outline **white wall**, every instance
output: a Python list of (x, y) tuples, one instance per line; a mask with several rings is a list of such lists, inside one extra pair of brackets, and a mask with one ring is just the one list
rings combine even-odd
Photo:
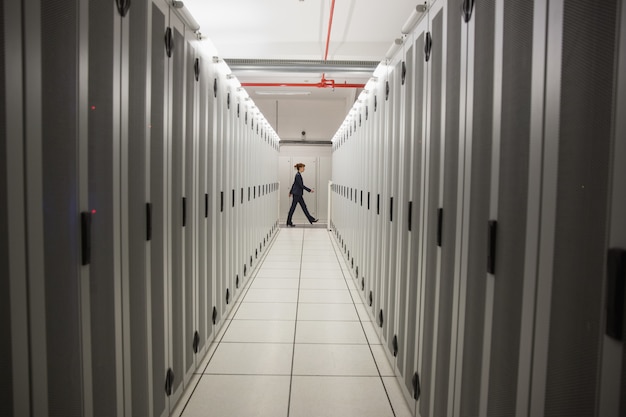
[(330, 140), (337, 130), (354, 102), (354, 95), (348, 96), (343, 92), (338, 92), (335, 100), (327, 97), (318, 100), (310, 98), (306, 99), (288, 98), (283, 97), (270, 99), (255, 95), (254, 91), (250, 91), (256, 105), (282, 140), (300, 139), (302, 130), (306, 132), (306, 138), (310, 140)]

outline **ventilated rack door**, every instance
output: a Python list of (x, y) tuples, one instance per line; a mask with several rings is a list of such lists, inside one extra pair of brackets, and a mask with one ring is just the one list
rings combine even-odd
[(441, 162), (442, 160), (441, 195), (442, 218), (440, 222), (440, 264), (438, 274), (438, 288), (436, 336), (436, 359), (433, 386), (434, 394), (433, 415), (450, 415), (453, 390), (450, 375), (454, 371), (453, 344), (457, 327), (453, 315), (459, 297), (455, 298), (458, 286), (458, 257), (460, 244), (459, 227), (459, 217), (462, 212), (459, 187), (459, 173), (463, 167), (459, 154), (461, 135), (460, 117), (461, 79), (461, 17), (451, 2), (444, 4), (443, 14), (444, 26), (443, 58), (445, 63), (442, 84), (444, 95), (442, 105), (443, 119), (441, 137), (442, 145)]
[[(185, 41), (185, 57), (184, 78), (185, 88), (184, 122), (183, 181), (183, 198), (182, 211), (184, 252), (182, 257), (184, 278), (183, 287), (183, 296), (184, 300), (183, 311), (184, 330), (183, 338), (184, 382), (186, 387), (194, 368), (195, 333), (197, 328), (194, 311), (198, 308), (196, 294), (198, 260), (197, 255), (197, 237), (198, 227), (197, 218), (198, 200), (195, 190), (198, 179), (197, 164), (198, 151), (197, 130), (197, 111), (198, 107), (197, 86), (195, 71), (195, 64), (196, 52), (190, 39)], [(189, 38), (194, 35), (187, 32)]]
[(388, 177), (386, 190), (387, 196), (384, 201), (386, 205), (384, 222), (387, 229), (387, 237), (385, 281), (385, 302), (383, 322), (383, 336), (387, 346), (388, 356), (393, 366), (395, 361), (394, 356), (394, 338), (396, 334), (396, 308), (398, 277), (397, 273), (398, 235), (398, 226), (400, 222), (398, 218), (400, 162), (400, 143), (402, 131), (401, 118), (402, 80), (402, 57), (399, 57), (392, 67), (389, 77), (389, 93), (386, 106), (388, 114), (387, 119), (388, 166), (387, 173)]
[(456, 387), (455, 408), (461, 416), (478, 415), (481, 397), (481, 376), (483, 368), (483, 356), (485, 324), (485, 311), (489, 248), (489, 230), (492, 176), (497, 174), (492, 167), (494, 111), (494, 53), (496, 32), (495, 19), (496, 0), (476, 2), (471, 21), (462, 24), (462, 39), (469, 39), (468, 46), (462, 48), (464, 61), (460, 64), (468, 75), (468, 83), (462, 82), (462, 91), (468, 89), (467, 100), (461, 103), (461, 108), (465, 110), (462, 115), (466, 120), (464, 155), (465, 159), (463, 184), (464, 188), (462, 252), (460, 262), (460, 290), (457, 344)]
[(216, 237), (215, 241), (216, 255), (216, 309), (214, 315), (218, 330), (221, 326), (225, 310), (225, 297), (227, 285), (224, 279), (225, 275), (225, 257), (226, 247), (224, 243), (225, 227), (225, 211), (227, 208), (227, 190), (225, 189), (224, 176), (225, 169), (224, 164), (224, 141), (225, 129), (224, 125), (226, 120), (225, 107), (226, 94), (225, 93), (225, 77), (222, 73), (221, 64), (214, 76), (213, 94), (214, 108), (215, 149), (214, 162), (215, 166), (216, 202)]
[(210, 178), (211, 165), (210, 154), (210, 117), (209, 107), (210, 99), (209, 94), (210, 74), (209, 69), (210, 63), (205, 57), (198, 55), (193, 62), (197, 67), (198, 78), (197, 82), (198, 108), (197, 147), (198, 153), (197, 162), (197, 179), (195, 189), (196, 202), (197, 246), (197, 290), (195, 296), (197, 307), (195, 314), (196, 330), (198, 332), (195, 350), (196, 367), (204, 355), (212, 334), (212, 277), (211, 268), (212, 262), (211, 249), (212, 213), (211, 199), (212, 193)]
[[(89, 280), (89, 271), (81, 271), (81, 265), (89, 259), (81, 258), (85, 252), (81, 250), (81, 211), (88, 212), (86, 180), (88, 173), (84, 164), (87, 150), (85, 125), (87, 115), (77, 109), (77, 98), (87, 109), (86, 90), (79, 85), (85, 79), (78, 71), (87, 69), (80, 63), (79, 40), (88, 35), (79, 31), (79, 14), (81, 8), (78, 3), (43, 2), (40, 9), (41, 59), (41, 94), (41, 162), (42, 193), (43, 251), (43, 275), (45, 279), (45, 303), (33, 306), (31, 313), (34, 320), (44, 320), (45, 333), (39, 335), (45, 342), (47, 360), (45, 372), (46, 386), (33, 381), (33, 394), (39, 403), (42, 399), (48, 415), (83, 415), (91, 405), (85, 402), (82, 393), (92, 388), (84, 382), (83, 366), (88, 368), (92, 365), (75, 359), (83, 357), (89, 345), (89, 338), (84, 336), (81, 321), (90, 322), (89, 309), (83, 309), (81, 303), (88, 300), (89, 289), (80, 285)], [(34, 375), (41, 375), (35, 367)], [(47, 392), (39, 392), (44, 386)]]
[(377, 123), (375, 134), (375, 150), (376, 160), (375, 169), (379, 174), (376, 178), (375, 185), (373, 192), (373, 209), (375, 214), (376, 240), (377, 243), (375, 252), (373, 294), (372, 313), (375, 325), (380, 337), (382, 324), (380, 319), (385, 320), (381, 313), (384, 305), (384, 296), (383, 289), (385, 276), (384, 271), (385, 260), (387, 244), (386, 237), (386, 224), (383, 212), (384, 210), (384, 194), (386, 182), (386, 175), (384, 170), (386, 166), (386, 122), (385, 102), (387, 82), (387, 73), (385, 73), (378, 78), (375, 100)]
[(560, 1), (548, 2), (548, 55), (554, 58), (547, 61), (544, 153), (543, 157), (544, 187), (537, 293), (536, 322), (542, 321), (546, 326), (536, 325), (534, 358), (538, 362), (533, 376), (531, 413), (541, 412), (545, 416), (570, 415), (574, 416), (599, 415), (597, 407), (601, 386), (599, 381), (604, 325), (604, 298), (607, 290), (600, 283), (607, 267), (607, 253), (609, 185), (609, 173), (613, 140), (614, 117), (623, 117), (613, 112), (616, 87), (616, 64), (617, 20), (621, 1), (605, 0), (591, 4)]
[(168, 160), (166, 106), (166, 63), (167, 57), (163, 39), (166, 32), (166, 9), (161, 2), (153, 2), (151, 6), (151, 56), (150, 66), (151, 70), (149, 131), (150, 155), (150, 199), (152, 206), (152, 238), (150, 248), (151, 333), (153, 382), (152, 386), (153, 416), (165, 416), (169, 414), (169, 408), (166, 402), (167, 397), (163, 387), (168, 375), (168, 344), (167, 318), (168, 302), (166, 298), (168, 294), (167, 282), (169, 275), (169, 266), (170, 253), (168, 246), (169, 233), (167, 233), (166, 224), (168, 210), (167, 179)]
[(530, 128), (532, 73), (531, 68), (533, 49), (533, 1), (519, 3), (504, 2), (503, 19), (503, 40), (501, 118), (500, 142), (497, 201), (497, 216), (498, 232), (495, 262), (497, 269), (493, 280), (492, 299), (486, 299), (488, 307), (493, 313), (485, 318), (490, 325), (489, 373), (487, 415), (507, 415), (515, 412), (521, 325), (522, 297), (525, 265), (529, 164)]
[[(409, 245), (410, 232), (409, 228), (411, 203), (411, 187), (413, 179), (412, 158), (414, 95), (415, 48), (413, 44), (413, 38), (411, 35), (405, 42), (406, 48), (402, 63), (402, 92), (403, 96), (402, 105), (398, 110), (402, 115), (403, 130), (400, 139), (400, 183), (398, 197), (398, 214), (397, 218), (399, 235), (398, 244), (399, 249), (398, 254), (397, 324), (396, 329), (396, 341), (395, 341), (397, 360), (395, 367), (395, 372), (400, 378), (404, 377), (406, 358), (407, 354), (413, 354), (413, 350), (407, 352), (406, 326), (411, 321), (407, 314), (408, 289), (409, 279), (408, 272), (411, 255)], [(405, 390), (406, 397), (410, 399), (410, 392)]]
[[(13, 367), (12, 343), (14, 338), (11, 328), (15, 318), (12, 319), (10, 289), (11, 282), (17, 278), (18, 274), (10, 274), (9, 255), (9, 248), (13, 239), (13, 234), (9, 235), (9, 206), (8, 202), (9, 188), (6, 181), (0, 181), (0, 276), (8, 278), (0, 280), (0, 304), (3, 308), (0, 318), (0, 331), (5, 335), (11, 335), (11, 337), (3, 337), (0, 341), (0, 355), (4, 358), (0, 363), (0, 372), (9, 377), (0, 384), (0, 415), (14, 415), (14, 409), (20, 408), (18, 400), (14, 405), (12, 384), (8, 381), (12, 381)], [(7, 121), (6, 112), (6, 99), (0, 103), (0, 172), (6, 173), (6, 178), (16, 178), (12, 176), (17, 170), (7, 168), (11, 165), (7, 158), (7, 149), (11, 148), (7, 132), (11, 131), (12, 123)], [(0, 97), (8, 97), (5, 85), (6, 75), (6, 61), (5, 30), (1, 30), (0, 37), (0, 78), (3, 82), (0, 86)], [(0, 19), (4, 28), (5, 14), (3, 6), (0, 10)], [(10, 94), (13, 99), (18, 97), (14, 94)], [(10, 80), (15, 85), (19, 85), (14, 80)], [(14, 222), (23, 227), (22, 223)]]
[(149, 282), (150, 270), (148, 261), (152, 243), (152, 229), (154, 224), (153, 205), (149, 198), (150, 178), (148, 174), (151, 170), (149, 161), (150, 137), (147, 93), (149, 86), (146, 75), (149, 67), (148, 56), (145, 52), (148, 45), (148, 35), (149, 3), (141, 2), (134, 5), (129, 14), (128, 55), (129, 64), (128, 81), (128, 143), (127, 147), (128, 181), (127, 195), (128, 207), (128, 286), (130, 353), (132, 400), (131, 415), (149, 415), (151, 382), (149, 378), (149, 364), (145, 359), (152, 350), (152, 343), (148, 338), (150, 287)]
[(431, 415), (432, 394), (434, 390), (432, 384), (436, 350), (436, 330), (435, 313), (437, 306), (437, 281), (439, 248), (441, 240), (441, 230), (443, 218), (443, 211), (440, 205), (439, 193), (441, 173), (441, 150), (442, 90), (443, 41), (435, 41), (443, 39), (443, 30), (444, 14), (440, 8), (435, 12), (431, 8), (430, 13), (430, 29), (429, 33), (432, 40), (432, 49), (428, 63), (428, 78), (429, 88), (427, 92), (427, 124), (425, 140), (424, 171), (425, 175), (424, 228), (424, 254), (422, 268), (422, 272), (424, 279), (422, 297), (423, 308), (421, 315), (423, 326), (420, 337), (422, 344), (420, 370), (420, 375), (422, 382), (422, 394), (418, 405), (420, 414), (426, 416)]
[(185, 69), (186, 53), (186, 45), (184, 35), (184, 26), (170, 10), (169, 26), (172, 31), (173, 46), (171, 55), (169, 59), (170, 71), (170, 83), (168, 87), (170, 91), (169, 112), (171, 123), (171, 138), (169, 146), (171, 158), (171, 169), (169, 173), (171, 213), (169, 217), (171, 236), (172, 265), (170, 283), (170, 292), (171, 308), (170, 324), (171, 366), (174, 374), (171, 403), (175, 403), (176, 399), (182, 392), (185, 370), (185, 347), (187, 343), (185, 317), (185, 290), (187, 279), (185, 265), (186, 248), (185, 246), (186, 236), (189, 231), (185, 224), (187, 220), (187, 198), (185, 194), (185, 148), (188, 142), (188, 136), (185, 127), (185, 83), (188, 74)]
[(122, 290), (122, 225), (119, 211), (122, 200), (121, 179), (122, 157), (126, 156), (122, 150), (121, 131), (121, 63), (119, 59), (121, 46), (120, 39), (122, 19), (116, 9), (105, 4), (94, 4), (89, 7), (89, 106), (88, 127), (89, 149), (88, 161), (89, 207), (91, 219), (90, 304), (91, 313), (90, 322), (92, 364), (91, 368), (93, 408), (98, 415), (114, 415), (122, 412), (122, 381), (122, 358), (118, 357), (122, 346), (122, 322), (117, 310), (121, 304)]
[(410, 247), (409, 256), (410, 261), (407, 276), (407, 317), (406, 350), (407, 354), (404, 372), (404, 385), (414, 398), (417, 397), (413, 382), (419, 367), (421, 323), (420, 317), (422, 308), (421, 297), (423, 277), (421, 271), (423, 248), (423, 219), (425, 199), (424, 174), (424, 139), (426, 130), (426, 79), (427, 63), (425, 59), (424, 49), (428, 22), (424, 19), (415, 32), (414, 48), (416, 52), (415, 63), (415, 75), (412, 146), (411, 151), (412, 156), (411, 211), (411, 232), (409, 240)]

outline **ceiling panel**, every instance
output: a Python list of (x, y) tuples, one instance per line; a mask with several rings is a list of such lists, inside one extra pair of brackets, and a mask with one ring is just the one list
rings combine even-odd
[[(233, 60), (304, 60), (320, 62), (324, 61), (333, 0), (185, 0), (184, 4), (200, 25), (202, 35), (209, 38), (221, 57), (228, 63)], [(313, 119), (308, 123), (299, 123), (308, 126), (312, 133), (319, 129), (310, 127), (322, 124), (332, 124), (320, 129), (318, 133), (336, 130), (358, 96), (360, 88), (340, 88), (339, 84), (365, 84), (374, 71), (349, 71), (345, 68), (333, 70), (318, 71), (313, 65), (306, 69), (299, 66), (297, 71), (273, 67), (259, 70), (241, 69), (231, 69), (241, 83), (320, 84), (324, 76), (328, 87), (334, 81), (336, 88), (321, 88), (244, 86), (248, 93), (264, 113), (287, 105), (292, 111)], [(401, 36), (400, 29), (420, 2), (413, 0), (335, 0), (327, 58), (328, 62), (347, 61), (368, 61), (372, 67), (382, 60), (393, 40)], [(280, 122), (280, 114), (267, 117), (279, 135), (295, 136), (293, 131), (286, 132), (281, 127), (292, 125), (287, 121)], [(317, 114), (325, 113), (328, 108), (343, 109), (338, 117), (325, 117), (315, 119)], [(307, 93), (290, 95), (295, 91)]]

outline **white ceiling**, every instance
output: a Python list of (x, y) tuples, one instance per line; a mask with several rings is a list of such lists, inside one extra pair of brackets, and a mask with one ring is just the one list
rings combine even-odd
[[(212, 42), (221, 57), (228, 63), (233, 60), (297, 60), (324, 61), (331, 13), (332, 0), (184, 0), (184, 4), (200, 25), (200, 32)], [(400, 30), (420, 0), (335, 0), (328, 52), (327, 61), (347, 61), (347, 67), (357, 61), (368, 61), (370, 67), (381, 61), (395, 38), (401, 37)], [(283, 103), (292, 108), (308, 101), (314, 101), (323, 107), (325, 100), (341, 101), (344, 105), (344, 113), (337, 116), (321, 134), (319, 139), (328, 139), (338, 127), (361, 90), (351, 88), (246, 87), (248, 93), (264, 114), (263, 103), (273, 107)], [(261, 70), (238, 70), (232, 65), (234, 75), (243, 83), (319, 83), (323, 77), (336, 83), (365, 84), (371, 76), (371, 72), (355, 71), (347, 72), (345, 68), (323, 72), (316, 69), (295, 71), (272, 68)], [(274, 92), (285, 90), (311, 92), (308, 96), (257, 95), (258, 91)], [(282, 132), (278, 129), (279, 136), (297, 136), (294, 132)], [(305, 106), (308, 113), (312, 112), (310, 103)]]

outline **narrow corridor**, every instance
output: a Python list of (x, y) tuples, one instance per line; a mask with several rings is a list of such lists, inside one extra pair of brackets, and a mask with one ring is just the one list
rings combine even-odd
[(235, 305), (224, 326), (174, 413), (183, 417), (312, 416), (405, 417), (411, 414), (403, 398), (391, 368), (337, 246), (325, 228), (297, 228), (281, 229), (255, 273), (247, 283), (243, 295)]

